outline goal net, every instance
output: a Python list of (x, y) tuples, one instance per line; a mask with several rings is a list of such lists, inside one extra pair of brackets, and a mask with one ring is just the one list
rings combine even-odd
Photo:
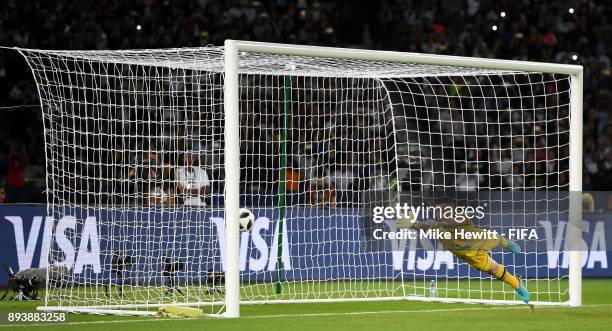
[[(434, 239), (389, 239), (380, 235), (405, 230), (406, 219), (379, 215), (382, 208), (399, 205), (434, 206), (437, 198), (452, 196), (458, 205), (482, 206), (485, 216), (473, 221), (479, 227), (507, 233), (510, 228), (534, 228), (539, 236), (514, 238), (524, 251), (518, 255), (496, 248), (490, 256), (521, 277), (537, 304), (568, 304), (573, 294), (570, 276), (579, 282), (580, 268), (566, 246), (570, 235), (570, 188), (580, 187), (580, 169), (571, 166), (580, 150), (570, 134), (576, 107), (576, 77), (571, 69), (516, 70), (507, 65), (459, 65), (450, 57), (448, 64), (434, 60), (389, 58), (389, 53), (355, 51), (346, 57), (317, 48), (269, 47), (261, 50), (217, 47), (122, 51), (73, 51), (19, 50), (31, 67), (40, 95), (45, 131), (48, 213), (55, 219), (52, 240), (48, 245), (49, 271), (44, 309), (107, 313), (150, 314), (159, 305), (197, 305), (214, 314), (237, 306), (237, 294), (242, 304), (255, 303), (387, 300), (406, 299), (468, 302), (517, 303), (513, 289), (452, 255)], [(248, 207), (256, 217), (251, 230), (238, 233), (237, 207)], [(433, 218), (414, 216), (418, 223), (432, 222)]]

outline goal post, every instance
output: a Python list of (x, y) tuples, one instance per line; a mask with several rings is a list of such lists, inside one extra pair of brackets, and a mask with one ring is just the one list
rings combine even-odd
[[(402, 203), (417, 206), (433, 203), (436, 196), (467, 194), (470, 203), (489, 204), (487, 217), (476, 225), (497, 230), (531, 225), (548, 238), (516, 239), (525, 251), (515, 255), (500, 249), (492, 250), (492, 257), (523, 278), (537, 305), (581, 305), (582, 66), (398, 52), (226, 40), (224, 47), (101, 51), (64, 51), (17, 49), (29, 63), (39, 92), (44, 123), (47, 178), (47, 206), (55, 227), (49, 250), (50, 267), (44, 309), (98, 313), (147, 314), (164, 305), (197, 306), (216, 316), (239, 317), (242, 304), (401, 300), (504, 304), (519, 304), (512, 289), (454, 257), (433, 240), (378, 239), (376, 233), (399, 231), (406, 226), (399, 217), (375, 220), (377, 209)], [(256, 219), (251, 231), (239, 232), (239, 208), (250, 208)], [(549, 244), (550, 235), (565, 243), (564, 247)], [(198, 168), (200, 175), (185, 176)]]
[(239, 112), (239, 98), (238, 49), (234, 44), (228, 43), (225, 48), (225, 101), (225, 134), (228, 141), (225, 145), (226, 198), (225, 203), (225, 223), (227, 234), (226, 247), (227, 261), (225, 274), (226, 300), (226, 309), (225, 316), (230, 317), (239, 317), (240, 297), (240, 270), (239, 266), (240, 256), (239, 230), (238, 223), (230, 221), (238, 219), (240, 171), (240, 161)]
[(572, 119), (570, 123), (570, 162), (569, 169), (570, 175), (569, 186), (570, 194), (570, 228), (569, 237), (572, 244), (570, 248), (570, 255), (569, 286), (570, 297), (569, 304), (572, 306), (580, 306), (582, 303), (582, 268), (583, 264), (582, 249), (578, 244), (582, 235), (582, 194), (574, 194), (582, 192), (582, 175), (583, 153), (582, 149), (583, 127), (583, 71), (581, 66), (578, 71), (572, 72), (571, 89), (571, 113)]

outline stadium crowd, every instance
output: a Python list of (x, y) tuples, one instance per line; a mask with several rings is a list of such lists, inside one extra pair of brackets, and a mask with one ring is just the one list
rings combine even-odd
[[(353, 47), (456, 55), (581, 64), (585, 67), (584, 86), (584, 157), (583, 190), (612, 191), (612, 135), (610, 54), (612, 54), (610, 8), (605, 3), (589, 0), (544, 2), (538, 1), (477, 1), (426, 1), (394, 0), (368, 1), (285, 0), (267, 1), (237, 0), (233, 1), (207, 0), (176, 2), (165, 0), (120, 1), (116, 0), (82, 1), (77, 3), (60, 0), (28, 1), (6, 0), (0, 16), (0, 45), (47, 49), (112, 49), (181, 47), (213, 44), (222, 45), (227, 38), (288, 43)], [(44, 172), (44, 150), (42, 126), (38, 107), (19, 107), (0, 110), (0, 186), (5, 185), (9, 202), (37, 202), (43, 200)], [(16, 52), (0, 48), (0, 107), (38, 104), (38, 95), (31, 75), (24, 62)], [(344, 178), (357, 176), (345, 167), (337, 167), (334, 184), (314, 175), (311, 185), (321, 192), (321, 198), (334, 204), (337, 197), (330, 196), (329, 188), (333, 186), (349, 188)], [(486, 178), (488, 186), (502, 187), (501, 169), (492, 166), (485, 170), (492, 175)], [(545, 150), (542, 155), (532, 156), (545, 160), (561, 157)], [(544, 165), (542, 172), (559, 171), (560, 164), (548, 169)], [(566, 185), (567, 178), (557, 178), (556, 185)], [(532, 145), (546, 145), (545, 141), (531, 141)], [(418, 152), (410, 151), (412, 159), (419, 158)], [(470, 182), (469, 176), (461, 180)]]

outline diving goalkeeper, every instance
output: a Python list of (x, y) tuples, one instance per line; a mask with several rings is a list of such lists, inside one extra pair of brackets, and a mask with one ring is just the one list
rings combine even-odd
[[(511, 241), (500, 235), (496, 239), (491, 239), (486, 236), (480, 236), (485, 239), (466, 239), (454, 237), (458, 230), (463, 230), (463, 233), (475, 233), (488, 231), (488, 230), (474, 226), (471, 219), (467, 217), (463, 217), (463, 221), (459, 222), (453, 211), (451, 218), (448, 213), (436, 213), (435, 222), (431, 224), (406, 222), (407, 220), (398, 220), (398, 222), (417, 230), (432, 229), (437, 229), (441, 232), (451, 232), (450, 239), (441, 239), (439, 240), (445, 249), (477, 270), (486, 272), (514, 288), (517, 296), (525, 303), (529, 303), (530, 297), (529, 293), (522, 283), (520, 279), (509, 272), (504, 265), (500, 264), (493, 260), (489, 254), (490, 251), (500, 246), (515, 254), (521, 253), (521, 249), (519, 245)], [(453, 199), (447, 198), (439, 199), (436, 205), (436, 210), (455, 210), (456, 205)]]

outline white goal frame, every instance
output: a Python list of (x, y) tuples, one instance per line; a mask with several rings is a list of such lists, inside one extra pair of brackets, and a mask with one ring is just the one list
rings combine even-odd
[[(226, 270), (225, 277), (226, 295), (225, 299), (226, 309), (224, 317), (235, 318), (240, 316), (240, 291), (239, 244), (240, 238), (238, 222), (232, 221), (238, 219), (239, 203), (240, 159), (239, 140), (239, 53), (246, 52), (281, 55), (344, 59), (349, 60), (362, 60), (434, 65), (560, 74), (569, 75), (571, 80), (570, 122), (569, 192), (582, 192), (582, 138), (583, 68), (579, 65), (558, 64), (534, 62), (437, 55), (384, 51), (294, 45), (234, 40), (226, 40), (224, 52), (225, 69), (224, 93), (225, 131), (225, 184)], [(581, 235), (581, 203), (579, 193), (570, 194), (570, 207), (568, 236), (570, 245), (569, 250), (569, 301), (560, 303), (541, 302), (541, 304), (559, 304), (573, 306), (581, 306), (582, 253), (578, 247), (578, 239)], [(419, 300), (513, 304), (518, 302), (495, 300), (479, 300), (397, 297), (390, 298), (378, 298), (374, 300)], [(277, 302), (325, 302), (347, 300), (364, 301), (364, 299), (329, 299), (327, 300), (284, 300)]]
[[(503, 304), (520, 304), (520, 301), (504, 300), (471, 299), (412, 296), (406, 293), (387, 297), (300, 299), (276, 300), (253, 300), (241, 302), (240, 293), (241, 286), (240, 275), (240, 234), (238, 221), (240, 205), (240, 73), (240, 59), (243, 53), (249, 53), (334, 59), (428, 65), (489, 70), (542, 73), (568, 75), (570, 82), (569, 177), (569, 219), (566, 242), (566, 248), (569, 259), (568, 277), (569, 287), (569, 300), (561, 302), (533, 301), (537, 305), (551, 305), (580, 306), (582, 302), (582, 249), (580, 245), (582, 218), (581, 205), (582, 175), (583, 89), (583, 67), (579, 65), (560, 64), (412, 53), (270, 43), (234, 40), (225, 40), (223, 52), (223, 68), (216, 67), (216, 73), (223, 73), (224, 158), (225, 185), (224, 200), (225, 232), (225, 297), (222, 301), (208, 302), (170, 303), (167, 305), (188, 306), (218, 306), (225, 305), (225, 313), (211, 315), (216, 317), (235, 318), (240, 317), (240, 304), (308, 303), (323, 302), (405, 300), (470, 303)], [(77, 312), (103, 314), (150, 315), (154, 314), (153, 310), (138, 311), (128, 310), (134, 308), (148, 308), (159, 307), (166, 304), (125, 304), (118, 306), (51, 307), (47, 306), (38, 307), (39, 310)], [(24, 55), (25, 49), (11, 48)], [(38, 92), (44, 110), (43, 98), (39, 87)], [(29, 60), (30, 70), (35, 71)]]

